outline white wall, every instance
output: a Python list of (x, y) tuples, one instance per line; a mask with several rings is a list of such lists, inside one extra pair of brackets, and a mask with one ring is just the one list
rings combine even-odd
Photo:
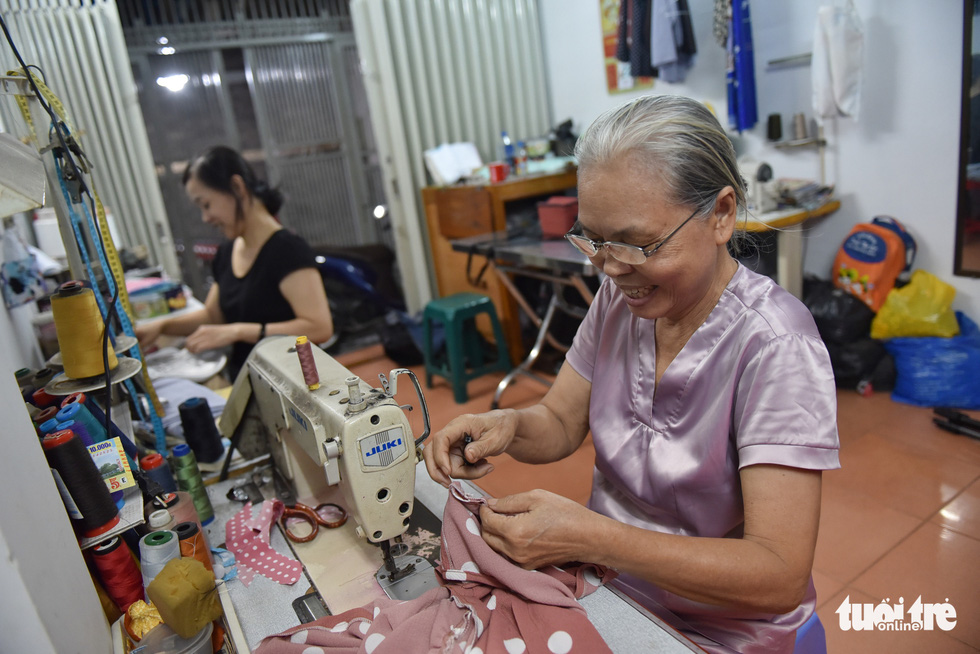
[(0, 653), (33, 652), (82, 653), (111, 651), (108, 624), (35, 432), (14, 380), (13, 372), (17, 367), (5, 348), (0, 348), (0, 413), (3, 417), (2, 437), (3, 451), (0, 457), (0, 606)]
[[(865, 31), (864, 90), (859, 120), (844, 118), (828, 123), (827, 182), (834, 183), (843, 207), (831, 217), (807, 223), (805, 270), (828, 279), (834, 255), (852, 226), (880, 214), (892, 215), (903, 221), (918, 241), (917, 268), (928, 270), (958, 289), (954, 307), (980, 320), (980, 279), (953, 276), (961, 85), (962, 1), (924, 2), (917, 0), (854, 0)], [(765, 144), (765, 118), (770, 113), (782, 113), (784, 135), (794, 112), (811, 114), (809, 67), (779, 68), (766, 66), (771, 59), (810, 52), (818, 0), (751, 0), (760, 123), (752, 130), (734, 139), (739, 150), (771, 163), (777, 176), (820, 178), (819, 160), (814, 150), (779, 151)], [(553, 122), (573, 118), (577, 133), (602, 112), (642, 93), (609, 94), (606, 89), (598, 1), (540, 0)], [(711, 30), (713, 2), (689, 0), (699, 53), (697, 62), (683, 85), (656, 81), (651, 93), (677, 93), (712, 103), (725, 125), (727, 121), (724, 51), (715, 43)]]
[(41, 353), (33, 334), (31, 319), (37, 312), (33, 303), (7, 311), (0, 305), (0, 414), (3, 418), (2, 437), (3, 451), (0, 461), (0, 629), (0, 654), (30, 652), (41, 654), (56, 653), (104, 653), (112, 650), (108, 624), (36, 435), (14, 379), (14, 372), (21, 367), (39, 368), (42, 364)]

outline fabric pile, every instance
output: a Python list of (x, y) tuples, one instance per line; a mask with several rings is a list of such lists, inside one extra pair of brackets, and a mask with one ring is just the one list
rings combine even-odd
[(312, 651), (386, 653), (460, 652), (518, 654), (529, 652), (561, 654), (611, 652), (575, 598), (584, 597), (615, 576), (600, 565), (578, 564), (562, 569), (551, 567), (535, 571), (523, 570), (492, 550), (482, 539), (478, 509), (486, 500), (467, 496), (458, 484), (452, 485), (443, 520), (441, 560), (437, 570), (442, 585), (413, 600), (402, 602), (385, 598), (338, 615), (325, 617), (263, 639), (255, 654), (298, 654)]

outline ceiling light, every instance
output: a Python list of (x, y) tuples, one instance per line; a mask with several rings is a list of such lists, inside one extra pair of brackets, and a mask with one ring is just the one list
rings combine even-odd
[(159, 77), (155, 80), (158, 85), (176, 93), (182, 90), (189, 81), (189, 77), (185, 74), (177, 74), (173, 75)]

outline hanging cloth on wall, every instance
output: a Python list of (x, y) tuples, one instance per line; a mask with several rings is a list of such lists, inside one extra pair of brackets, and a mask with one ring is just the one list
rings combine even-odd
[(657, 69), (659, 78), (664, 81), (672, 83), (679, 83), (684, 81), (688, 72), (693, 65), (697, 49), (687, 0), (653, 0), (650, 13), (651, 65)]
[(823, 6), (818, 9), (811, 65), (813, 110), (817, 121), (822, 125), (824, 117), (849, 116), (857, 119), (859, 111), (862, 76), (863, 27), (853, 3), (849, 1), (845, 6)]
[(655, 77), (659, 74), (651, 64), (650, 41), (651, 43), (650, 24), (651, 0), (621, 0), (620, 9), (616, 56), (619, 61), (630, 63), (630, 73), (632, 77)]
[(729, 123), (731, 128), (740, 132), (753, 127), (758, 119), (754, 70), (754, 59), (749, 6), (748, 0), (737, 0), (731, 3), (731, 22), (728, 29), (727, 56), (728, 63), (727, 74)]
[(729, 26), (731, 19), (731, 11), (730, 0), (714, 0), (713, 19), (712, 30), (715, 40), (721, 48), (726, 48), (728, 39)]
[(9, 309), (28, 303), (45, 295), (45, 284), (35, 258), (15, 228), (11, 225), (3, 229), (2, 244), (2, 267), (0, 267), (0, 282), (2, 282), (2, 293), (5, 306)]

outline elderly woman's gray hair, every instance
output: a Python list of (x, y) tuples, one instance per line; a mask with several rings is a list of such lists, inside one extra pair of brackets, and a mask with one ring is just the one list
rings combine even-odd
[(739, 172), (732, 143), (716, 118), (704, 104), (685, 96), (662, 95), (640, 97), (599, 116), (580, 137), (575, 148), (580, 176), (588, 175), (589, 171), (630, 155), (651, 174), (658, 175), (663, 182), (670, 198), (678, 204), (697, 207), (702, 214), (710, 211), (717, 195), (724, 187), (730, 186), (734, 189), (739, 209), (745, 209), (745, 184)]

